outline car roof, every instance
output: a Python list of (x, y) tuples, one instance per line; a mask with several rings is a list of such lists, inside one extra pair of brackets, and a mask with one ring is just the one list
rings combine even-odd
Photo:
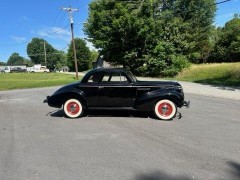
[(96, 73), (102, 73), (100, 72), (107, 73), (115, 73), (128, 72), (128, 70), (123, 68), (98, 68), (91, 70), (83, 77), (82, 82), (85, 82), (87, 78)]
[(88, 72), (94, 73), (95, 72), (126, 72), (129, 70), (122, 68), (97, 68), (95, 69), (94, 69)]

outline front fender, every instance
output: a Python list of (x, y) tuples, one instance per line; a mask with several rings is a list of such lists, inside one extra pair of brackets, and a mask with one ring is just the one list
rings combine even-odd
[(135, 100), (135, 109), (143, 111), (152, 111), (155, 105), (159, 100), (166, 99), (173, 101), (176, 105), (178, 107), (182, 107), (184, 102), (184, 95), (180, 93), (179, 93), (173, 89), (164, 89), (162, 90), (158, 90), (150, 92), (148, 92), (142, 95)]
[(78, 99), (83, 104), (84, 108), (87, 106), (87, 102), (85, 96), (83, 92), (76, 89), (72, 89), (70, 90), (63, 91), (57, 92), (56, 92), (51, 96), (49, 97), (47, 103), (48, 101), (48, 105), (54, 107), (61, 108), (62, 106), (66, 101), (67, 100), (73, 98)]

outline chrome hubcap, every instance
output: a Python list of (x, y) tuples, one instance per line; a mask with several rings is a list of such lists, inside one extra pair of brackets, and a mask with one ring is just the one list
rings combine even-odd
[(169, 107), (167, 105), (163, 105), (165, 106), (162, 106), (161, 111), (163, 114), (167, 114), (169, 110)]
[(78, 113), (80, 110), (80, 109), (79, 105), (74, 102), (70, 102), (67, 106), (67, 110), (69, 113), (73, 115)]
[(76, 104), (72, 104), (69, 109), (71, 113), (72, 112), (76, 112), (77, 108)]

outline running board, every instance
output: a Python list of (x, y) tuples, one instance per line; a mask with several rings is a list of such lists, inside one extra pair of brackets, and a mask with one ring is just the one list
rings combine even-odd
[(86, 109), (89, 110), (127, 110), (133, 111), (137, 110), (131, 107), (90, 107)]

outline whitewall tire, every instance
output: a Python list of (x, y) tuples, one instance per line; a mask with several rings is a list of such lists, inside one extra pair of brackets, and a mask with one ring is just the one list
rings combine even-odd
[(175, 104), (172, 101), (165, 99), (163, 100), (161, 100), (157, 102), (154, 108), (154, 112), (157, 118), (164, 120), (170, 120), (175, 117), (177, 110), (177, 108)]
[(66, 101), (63, 108), (65, 115), (70, 118), (75, 118), (80, 117), (83, 113), (83, 109), (82, 105), (80, 101), (76, 99), (70, 99)]

